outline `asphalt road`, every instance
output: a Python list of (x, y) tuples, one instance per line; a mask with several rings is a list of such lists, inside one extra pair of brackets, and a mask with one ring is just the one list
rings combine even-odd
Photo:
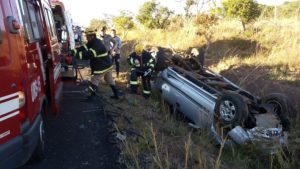
[(83, 89), (81, 87), (71, 83), (65, 83), (64, 86), (63, 97), (60, 114), (56, 117), (47, 117), (46, 126), (45, 130), (47, 139), (46, 148), (46, 158), (42, 161), (38, 163), (30, 162), (20, 169), (113, 169), (126, 168), (118, 163), (119, 153), (120, 153), (118, 149), (112, 145), (106, 142), (106, 136), (110, 127), (107, 122), (104, 116), (101, 104), (101, 101), (95, 99), (91, 101), (87, 101), (80, 91)]

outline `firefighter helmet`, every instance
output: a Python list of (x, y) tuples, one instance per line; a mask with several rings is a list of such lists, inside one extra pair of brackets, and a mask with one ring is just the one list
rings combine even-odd
[(141, 44), (137, 44), (135, 47), (135, 51), (137, 55), (141, 55), (143, 50), (143, 45)]
[(96, 32), (97, 30), (90, 28), (86, 28), (85, 31), (86, 36), (87, 35), (91, 35), (96, 34)]

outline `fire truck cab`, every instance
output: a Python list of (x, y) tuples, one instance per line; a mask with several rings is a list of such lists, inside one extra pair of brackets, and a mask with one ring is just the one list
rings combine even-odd
[(0, 79), (0, 168), (6, 169), (15, 168), (22, 165), (27, 162), (30, 157), (39, 160), (43, 158), (44, 154), (45, 139), (44, 128), (44, 121), (45, 115), (49, 112), (57, 114), (59, 110), (59, 104), (63, 84), (61, 80), (61, 66), (59, 58), (59, 48), (54, 21), (49, 0), (0, 0), (0, 70), (1, 74)]

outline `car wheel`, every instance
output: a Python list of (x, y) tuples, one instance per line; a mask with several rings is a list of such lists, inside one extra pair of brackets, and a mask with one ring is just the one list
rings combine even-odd
[(32, 160), (35, 161), (40, 161), (44, 159), (45, 153), (45, 136), (44, 123), (42, 119), (39, 125), (39, 137), (37, 146), (34, 151), (32, 156)]
[(243, 97), (238, 94), (231, 92), (224, 92), (217, 100), (215, 108), (215, 120), (218, 120), (214, 122), (218, 123), (222, 127), (227, 127), (232, 128), (238, 125), (242, 126), (246, 118), (247, 120), (248, 114), (248, 109), (247, 105), (244, 100)]
[(287, 96), (283, 94), (277, 93), (272, 93), (262, 98), (262, 103), (265, 104), (270, 105), (272, 109), (272, 111), (276, 114), (280, 121), (284, 131), (288, 131), (290, 128), (290, 119), (293, 117), (294, 109), (291, 102)]

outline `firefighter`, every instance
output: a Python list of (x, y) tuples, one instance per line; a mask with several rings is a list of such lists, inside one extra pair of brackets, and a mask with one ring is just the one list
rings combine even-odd
[(92, 29), (87, 28), (85, 31), (86, 36), (87, 40), (88, 41), (86, 45), (81, 46), (77, 48), (72, 51), (73, 55), (80, 59), (86, 60), (90, 59), (90, 65), (92, 74), (91, 81), (92, 84), (89, 87), (91, 91), (91, 96), (95, 95), (98, 88), (98, 85), (102, 77), (104, 77), (105, 81), (109, 84), (113, 92), (113, 96), (110, 97), (114, 99), (119, 99), (118, 95), (114, 80), (113, 81), (112, 74), (112, 68), (113, 68), (111, 60), (105, 47), (101, 40), (96, 37), (96, 31)]
[(130, 85), (131, 89), (131, 93), (135, 94), (137, 93), (138, 85), (138, 77), (142, 77), (143, 92), (143, 96), (147, 99), (150, 97), (151, 91), (151, 86), (150, 82), (151, 74), (155, 65), (155, 61), (152, 57), (150, 53), (144, 50), (143, 45), (139, 44), (137, 44), (134, 49), (134, 52), (129, 55), (127, 60), (128, 60), (129, 65), (131, 66)]

